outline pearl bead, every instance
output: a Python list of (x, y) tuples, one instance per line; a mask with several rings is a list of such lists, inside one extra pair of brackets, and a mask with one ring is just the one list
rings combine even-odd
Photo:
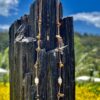
[(39, 83), (39, 78), (37, 76), (35, 79), (35, 84), (38, 85)]
[(58, 79), (58, 84), (61, 85), (62, 83), (62, 78), (60, 76)]

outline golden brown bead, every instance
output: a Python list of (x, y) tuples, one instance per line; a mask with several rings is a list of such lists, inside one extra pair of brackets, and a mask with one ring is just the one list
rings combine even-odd
[(61, 39), (61, 36), (60, 35), (56, 35), (57, 40), (58, 39)]
[(39, 33), (37, 36), (38, 41), (39, 40), (41, 39), (41, 35)]
[(39, 47), (35, 50), (38, 52), (40, 52), (41, 48)]
[(63, 66), (64, 68), (64, 64), (60, 61), (59, 65), (61, 69)]
[(60, 98), (64, 97), (64, 94), (59, 92), (57, 95), (58, 98)]

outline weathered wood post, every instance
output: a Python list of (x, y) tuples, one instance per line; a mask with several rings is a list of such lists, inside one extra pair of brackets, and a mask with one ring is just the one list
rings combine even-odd
[[(26, 16), (26, 15), (22, 18), (21, 19), (14, 22), (11, 26), (9, 30), (9, 39), (10, 39), (9, 43), (9, 47), (10, 71), (10, 100), (37, 100), (36, 97), (36, 91), (37, 93), (36, 87), (34, 82), (35, 76), (35, 70), (34, 65), (36, 61), (36, 55), (37, 41), (36, 37), (38, 32), (38, 26), (39, 10), (39, 6), (40, 0), (37, 0), (31, 5), (30, 10), (30, 14)], [(42, 14), (41, 43), (42, 47), (41, 51), (39, 55), (39, 63), (40, 65), (38, 70), (39, 82), (39, 99), (42, 100), (59, 100), (57, 99), (58, 87), (58, 72), (59, 74), (58, 66), (58, 53), (56, 53), (57, 45), (56, 35), (57, 31), (57, 22), (56, 18), (57, 10), (57, 0), (42, 0)], [(59, 16), (61, 24), (60, 31), (64, 44), (62, 59), (63, 63), (64, 63), (64, 67), (61, 73), (63, 81), (62, 80), (63, 85), (61, 87), (61, 92), (64, 93), (64, 97), (60, 98), (60, 100), (75, 100), (75, 69), (74, 48), (74, 39), (73, 22), (73, 18), (71, 17), (67, 17), (63, 19), (62, 9), (62, 5), (60, 2), (60, 16)]]

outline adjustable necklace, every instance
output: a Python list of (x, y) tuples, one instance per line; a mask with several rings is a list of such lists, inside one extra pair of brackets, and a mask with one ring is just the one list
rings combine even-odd
[(37, 43), (38, 47), (36, 49), (37, 54), (37, 58), (34, 66), (35, 68), (35, 79), (34, 82), (35, 80), (36, 90), (36, 100), (39, 100), (39, 81), (38, 70), (40, 66), (39, 57), (39, 56), (41, 49), (41, 31), (42, 17), (42, 0), (40, 0), (39, 7), (39, 12), (38, 25), (38, 34), (36, 38), (37, 38)]
[(62, 52), (61, 47), (63, 46), (62, 43), (63, 45), (63, 40), (60, 34), (60, 27), (61, 25), (60, 20), (59, 16), (60, 18), (60, 10), (59, 12), (60, 8), (59, 5), (60, 7), (60, 1), (58, 0), (57, 3), (57, 16), (56, 14), (57, 20), (57, 32), (56, 36), (58, 45), (57, 50), (59, 59), (58, 72), (59, 70), (58, 75), (58, 87), (57, 100), (61, 100), (59, 99), (64, 97), (64, 93), (61, 93), (62, 82), (63, 82), (62, 76), (61, 73), (62, 75), (62, 70), (64, 66), (64, 64), (63, 64), (61, 56)]

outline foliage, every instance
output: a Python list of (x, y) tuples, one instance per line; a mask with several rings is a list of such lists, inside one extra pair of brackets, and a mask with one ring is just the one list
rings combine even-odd
[(8, 33), (6, 32), (4, 33), (0, 33), (0, 52), (3, 52), (5, 48), (6, 49), (8, 47), (9, 41)]
[(8, 53), (9, 49), (8, 48), (9, 40), (8, 33), (6, 32), (4, 33), (0, 33), (0, 67), (5, 69), (9, 69), (9, 64)]
[(100, 100), (100, 84), (94, 83), (87, 83), (89, 84), (85, 83), (87, 84), (77, 85), (76, 86), (76, 100)]
[[(100, 100), (100, 84), (92, 83), (87, 83), (89, 84), (85, 83), (87, 84), (80, 84), (82, 85), (78, 84), (76, 86), (76, 100)], [(1, 82), (0, 84), (0, 100), (10, 100), (9, 97), (10, 99), (9, 95), (10, 97), (9, 90), (9, 85), (8, 83), (5, 87)]]
[(8, 53), (9, 49), (7, 48), (1, 53), (0, 54), (0, 67), (5, 69), (9, 69), (9, 64)]
[(9, 84), (6, 85), (6, 86), (2, 83), (0, 83), (0, 100), (10, 100), (10, 95), (9, 88)]
[(75, 57), (76, 61), (76, 76), (84, 75), (88, 75), (92, 76), (91, 75), (96, 77), (100, 77), (100, 51), (99, 53), (100, 49), (100, 43), (99, 39), (100, 41), (100, 36), (86, 35), (75, 34), (75, 55), (76, 59)]

